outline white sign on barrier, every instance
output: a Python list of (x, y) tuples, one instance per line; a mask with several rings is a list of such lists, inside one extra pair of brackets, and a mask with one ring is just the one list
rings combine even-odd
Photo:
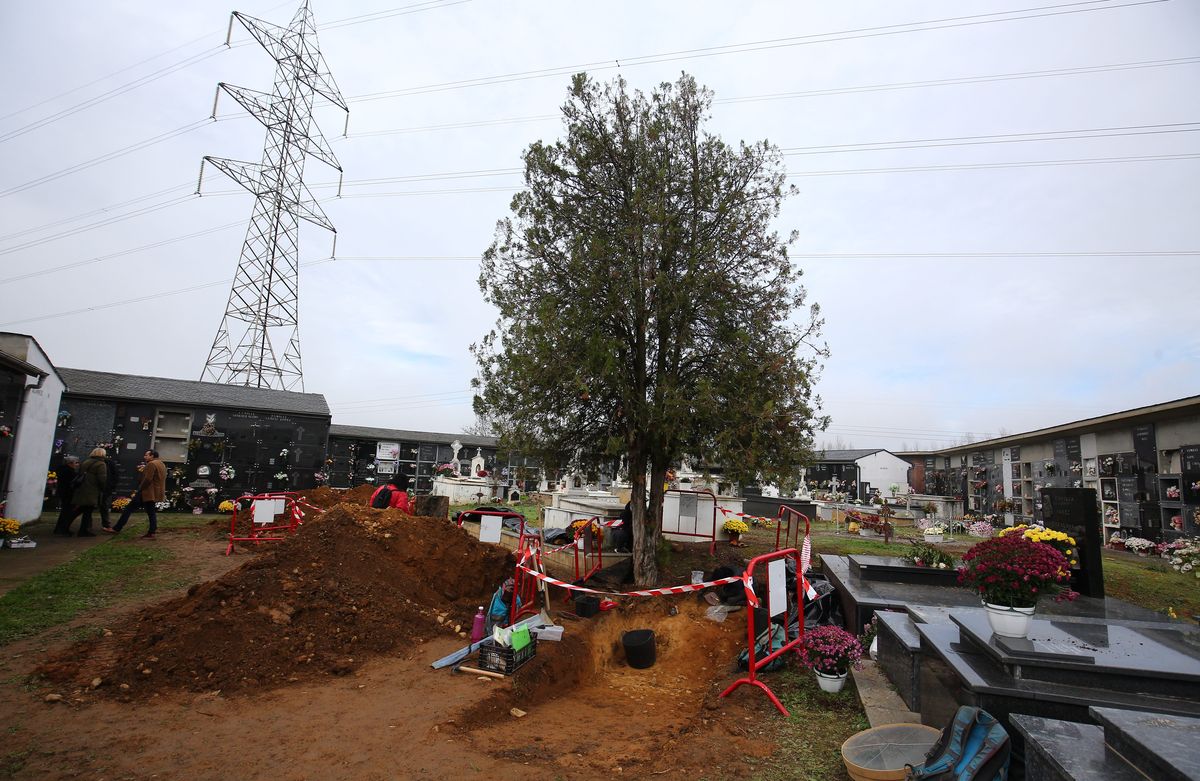
[(502, 519), (501, 516), (489, 515), (485, 515), (481, 517), (479, 537), (480, 542), (494, 543), (498, 544), (501, 540)]
[(768, 580), (769, 584), (768, 603), (768, 612), (771, 617), (785, 612), (787, 608), (786, 573), (785, 561), (781, 558), (768, 562)]
[(286, 502), (282, 499), (257, 499), (253, 501), (253, 520), (256, 525), (268, 525), (273, 523), (276, 515), (284, 511)]

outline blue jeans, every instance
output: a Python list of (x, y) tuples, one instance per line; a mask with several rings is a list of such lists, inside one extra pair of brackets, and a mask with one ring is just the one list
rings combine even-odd
[(146, 501), (139, 494), (126, 506), (114, 528), (114, 531), (119, 532), (123, 529), (133, 512), (142, 509), (146, 511), (149, 521), (149, 534), (155, 534), (157, 526), (157, 512), (156, 503), (152, 501)]

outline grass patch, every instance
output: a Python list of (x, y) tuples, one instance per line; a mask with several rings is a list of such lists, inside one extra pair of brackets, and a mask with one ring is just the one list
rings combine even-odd
[(71, 561), (39, 574), (0, 597), (0, 645), (70, 621), (82, 612), (106, 606), (120, 598), (150, 593), (172, 586), (178, 578), (169, 573), (156, 571), (156, 565), (172, 558), (174, 554), (162, 549), (115, 541), (91, 547)]
[(824, 781), (846, 777), (839, 746), (851, 735), (868, 728), (869, 724), (851, 679), (839, 694), (821, 692), (811, 671), (790, 667), (765, 679), (789, 712), (789, 718), (777, 719), (778, 725), (774, 735), (779, 747), (778, 751), (768, 758), (757, 761), (751, 777), (760, 781), (791, 779), (802, 781)]
[(1106, 594), (1153, 611), (1163, 612), (1172, 607), (1179, 618), (1190, 618), (1200, 615), (1200, 586), (1192, 573), (1177, 573), (1161, 558), (1138, 559), (1105, 551), (1103, 558), (1103, 569)]

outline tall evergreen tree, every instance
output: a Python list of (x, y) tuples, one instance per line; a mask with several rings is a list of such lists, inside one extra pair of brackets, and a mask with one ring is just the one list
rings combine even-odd
[(687, 75), (648, 94), (628, 90), (623, 78), (604, 85), (581, 74), (574, 77), (563, 111), (566, 136), (552, 143), (536, 142), (525, 151), (525, 188), (512, 199), (511, 215), (498, 223), (494, 242), (484, 254), (479, 282), (485, 298), (500, 311), (496, 327), (473, 347), (480, 369), (475, 411), (497, 422), (505, 445), (541, 458), (548, 470), (560, 466), (594, 467), (601, 458), (623, 458), (632, 487), (635, 578), (640, 585), (656, 582), (665, 472), (685, 454), (723, 467), (733, 480), (779, 479), (812, 458), (813, 431), (825, 425), (816, 415), (813, 382), (825, 347), (816, 343), (822, 323), (817, 305), (805, 308), (805, 292), (785, 250), (795, 236), (782, 237), (771, 228), (786, 194), (782, 155), (767, 142), (732, 146), (704, 130), (713, 95)]

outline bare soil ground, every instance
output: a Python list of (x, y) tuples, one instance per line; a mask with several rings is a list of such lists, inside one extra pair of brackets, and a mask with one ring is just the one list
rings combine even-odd
[[(79, 621), (108, 630), (72, 644), (69, 631), (13, 643), (0, 661), (0, 724), (7, 729), (0, 752), (0, 779), (371, 779), (463, 777), (501, 779), (631, 777), (743, 779), (776, 749), (780, 719), (761, 694), (744, 687), (724, 701), (717, 694), (737, 676), (732, 662), (744, 640), (744, 621), (708, 622), (696, 596), (633, 601), (588, 620), (564, 621), (564, 641), (540, 643), (535, 659), (503, 682), (429, 667), (430, 662), (462, 646), (464, 625), (511, 564), (508, 552), (484, 545), (446, 523), (344, 505), (305, 525), (295, 538), (252, 555), (223, 556), (217, 535), (160, 535), (196, 584), (168, 600), (123, 606)], [(659, 661), (649, 670), (634, 670), (624, 662), (620, 634), (636, 627), (656, 630)]]

